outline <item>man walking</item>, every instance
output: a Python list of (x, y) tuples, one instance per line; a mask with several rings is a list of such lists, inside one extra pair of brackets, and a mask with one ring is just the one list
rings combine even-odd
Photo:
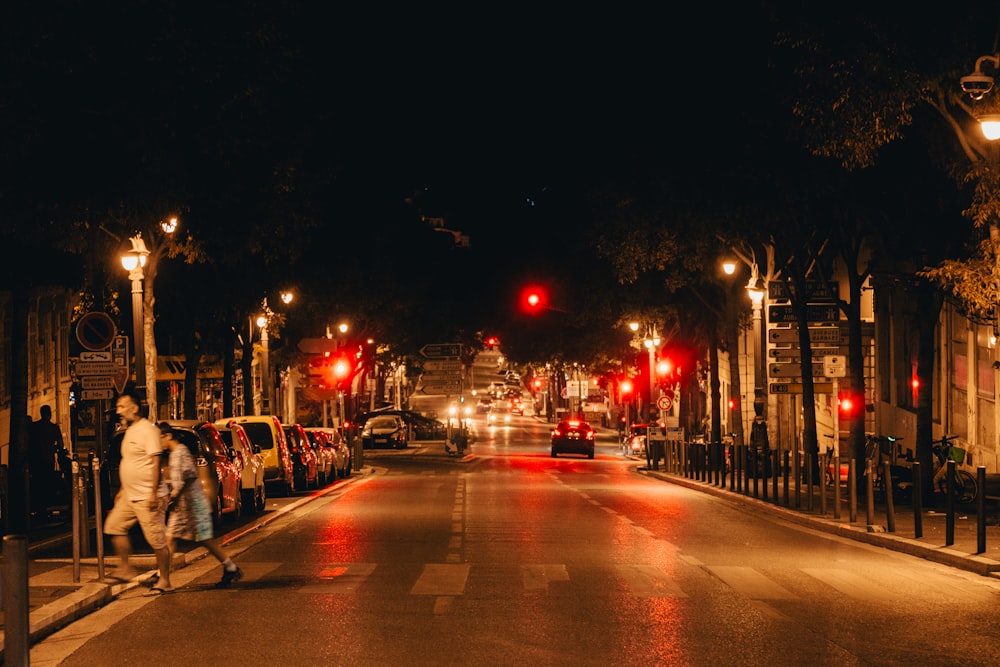
[(40, 419), (31, 423), (29, 433), (29, 462), (31, 505), (32, 512), (43, 516), (50, 506), (66, 501), (66, 496), (62, 488), (62, 470), (60, 464), (60, 455), (66, 450), (60, 426), (52, 421), (52, 407), (44, 404), (40, 409)]
[(119, 559), (119, 566), (113, 578), (123, 581), (134, 579), (138, 573), (129, 563), (131, 548), (128, 532), (131, 527), (138, 523), (146, 540), (154, 551), (159, 572), (157, 584), (152, 590), (155, 595), (174, 591), (170, 581), (170, 560), (165, 530), (165, 515), (167, 503), (167, 488), (161, 477), (161, 458), (164, 452), (159, 428), (140, 414), (139, 400), (131, 393), (122, 393), (116, 401), (116, 412), (126, 429), (122, 441), (119, 474), (121, 484), (112, 509), (105, 520), (104, 533), (111, 536), (113, 548)]

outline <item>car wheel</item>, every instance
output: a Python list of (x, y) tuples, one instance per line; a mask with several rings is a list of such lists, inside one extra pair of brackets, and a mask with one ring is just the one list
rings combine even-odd
[(595, 455), (595, 453), (594, 451), (590, 451), (588, 454), (588, 458), (590, 459), (594, 459)]
[(551, 450), (551, 457), (555, 458), (557, 455), (556, 449), (553, 447)]
[(233, 522), (238, 522), (242, 518), (243, 510), (243, 498), (242, 493), (236, 495), (235, 500), (235, 505), (230, 517)]
[(252, 512), (256, 512), (257, 504), (254, 489), (241, 489), (241, 496), (243, 506), (250, 508)]
[(256, 500), (256, 508), (258, 512), (263, 512), (266, 507), (266, 486), (263, 484), (261, 484)]

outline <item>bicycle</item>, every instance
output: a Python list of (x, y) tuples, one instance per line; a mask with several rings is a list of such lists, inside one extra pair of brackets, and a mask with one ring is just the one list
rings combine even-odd
[(883, 471), (883, 465), (888, 462), (891, 466), (893, 453), (892, 446), (903, 439), (892, 436), (883, 436), (867, 433), (865, 443), (865, 459), (872, 463), (871, 467), (873, 472), (873, 490), (885, 494), (885, 483)]
[(933, 482), (936, 491), (943, 494), (947, 492), (947, 463), (950, 459), (956, 463), (953, 481), (953, 495), (956, 502), (966, 504), (974, 502), (978, 495), (978, 486), (974, 476), (967, 471), (958, 468), (959, 464), (964, 463), (966, 451), (950, 443), (960, 436), (954, 435), (952, 436), (944, 436), (939, 440), (932, 442), (932, 450), (937, 461)]

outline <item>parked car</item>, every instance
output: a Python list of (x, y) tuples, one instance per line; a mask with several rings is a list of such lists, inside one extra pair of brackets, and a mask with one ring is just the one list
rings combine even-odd
[(595, 431), (587, 421), (580, 419), (566, 419), (559, 422), (552, 432), (551, 449), (551, 456), (555, 457), (561, 453), (573, 453), (586, 455), (592, 460), (595, 455)]
[(260, 446), (264, 464), (264, 473), (265, 483), (284, 495), (293, 495), (296, 490), (293, 464), (284, 429), (279, 419), (275, 416), (260, 415), (256, 416), (230, 417), (245, 429), (252, 442)]
[(303, 428), (305, 433), (316, 457), (318, 471), (319, 485), (325, 486), (333, 481), (336, 475), (336, 453), (326, 434), (313, 428)]
[(297, 423), (283, 426), (293, 464), (293, 474), (296, 486), (303, 489), (319, 488), (318, 461), (302, 425)]
[(350, 476), (353, 461), (351, 449), (342, 434), (338, 429), (329, 427), (306, 427), (307, 433), (311, 431), (316, 431), (324, 434), (329, 445), (333, 448), (334, 456), (334, 478), (346, 478)]
[(227, 447), (231, 447), (236, 453), (236, 461), (241, 470), (242, 491), (244, 508), (249, 508), (258, 513), (263, 511), (266, 506), (266, 490), (264, 478), (264, 463), (260, 446), (252, 441), (243, 426), (232, 419), (221, 419), (216, 421), (215, 425)]
[(394, 448), (401, 449), (407, 447), (407, 426), (401, 417), (397, 415), (378, 415), (370, 418), (366, 421), (361, 431), (362, 446), (374, 448), (382, 444)]
[(235, 461), (236, 455), (232, 448), (227, 447), (214, 423), (201, 420), (169, 420), (165, 421), (173, 428), (178, 441), (188, 447), (195, 461), (202, 487), (212, 506), (214, 521), (218, 526), (226, 515), (236, 519), (242, 516), (243, 505), (241, 469)]

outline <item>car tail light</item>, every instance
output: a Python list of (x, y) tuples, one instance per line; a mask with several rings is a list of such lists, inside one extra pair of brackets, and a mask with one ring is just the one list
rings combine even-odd
[(560, 437), (562, 434), (558, 428), (554, 429), (553, 428), (552, 435), (554, 437)]
[(585, 435), (586, 439), (590, 440), (594, 439), (596, 433), (592, 430), (588, 430)]

